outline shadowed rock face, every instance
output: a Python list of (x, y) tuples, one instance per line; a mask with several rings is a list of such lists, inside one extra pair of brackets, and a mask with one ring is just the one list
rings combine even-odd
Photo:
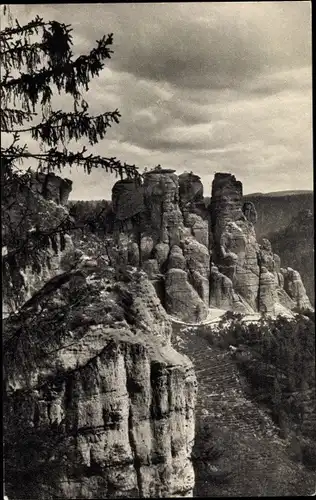
[(284, 289), (292, 300), (295, 302), (296, 306), (300, 309), (311, 309), (311, 305), (306, 293), (305, 287), (304, 286), (300, 275), (298, 271), (294, 270), (292, 268), (280, 269), (284, 279)]
[(202, 217), (206, 215), (206, 210), (203, 193), (203, 185), (199, 176), (194, 174), (191, 172), (189, 173), (185, 172), (179, 176), (179, 189), (180, 207), (183, 214), (186, 219), (186, 214), (193, 213), (202, 216)]
[[(73, 250), (73, 243), (68, 234), (55, 231), (69, 216), (66, 204), (71, 188), (72, 182), (52, 174), (33, 173), (31, 177), (21, 184), (21, 188), (16, 191), (14, 199), (9, 200), (8, 207), (2, 221), (2, 244), (6, 246), (7, 253), (3, 258), (3, 286), (2, 290), (3, 312), (5, 316), (16, 309), (41, 287), (43, 283), (63, 271), (63, 259), (65, 255)], [(39, 238), (38, 234), (42, 235), (39, 246)], [(36, 249), (26, 251), (30, 247)]]
[(31, 189), (36, 192), (42, 195), (45, 199), (49, 201), (53, 201), (58, 204), (66, 205), (68, 201), (69, 195), (72, 189), (72, 181), (68, 179), (59, 177), (53, 173), (46, 174), (42, 173), (36, 173), (33, 177), (31, 185)]
[(243, 218), (244, 218), (242, 210), (242, 183), (236, 180), (234, 175), (223, 173), (216, 173), (212, 185), (212, 196), (210, 206), (210, 215), (213, 235), (216, 243), (215, 248), (216, 253), (219, 253), (218, 245), (220, 241), (220, 237), (222, 232), (225, 228), (227, 222), (235, 222)]
[(203, 316), (206, 317), (207, 313), (207, 307), (203, 301), (199, 296), (197, 292), (189, 282), (186, 271), (177, 268), (175, 269), (171, 269), (166, 273), (165, 284), (166, 294), (165, 292), (166, 309), (168, 313), (181, 319), (186, 322), (199, 322)]
[(254, 204), (251, 202), (245, 202), (242, 209), (245, 216), (247, 220), (253, 224), (255, 224), (257, 221), (257, 213)]
[[(131, 269), (128, 281), (114, 282), (108, 271), (105, 275), (92, 260), (79, 270), (69, 272), (46, 284), (35, 297), (26, 303), (19, 314), (4, 324), (5, 415), (6, 457), (6, 488), (9, 498), (93, 498), (191, 496), (194, 483), (194, 473), (190, 459), (194, 438), (194, 411), (196, 383), (192, 365), (188, 358), (177, 353), (170, 344), (171, 326), (152, 285), (144, 274)], [(12, 352), (8, 339), (23, 326), (19, 351)], [(27, 474), (22, 481), (16, 481), (16, 473), (21, 474), (21, 468), (26, 467)], [(37, 323), (40, 309), (42, 322)]]
[(123, 220), (133, 217), (133, 216), (143, 212), (144, 208), (144, 192), (142, 186), (134, 180), (130, 179), (124, 179), (115, 183), (112, 192), (112, 209), (117, 219), (122, 221)]

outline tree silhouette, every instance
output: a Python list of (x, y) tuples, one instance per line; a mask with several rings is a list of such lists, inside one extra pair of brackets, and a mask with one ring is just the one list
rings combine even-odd
[[(30, 168), (25, 171), (25, 163), (35, 159), (37, 166), (36, 173), (43, 172), (61, 171), (66, 166), (80, 166), (88, 174), (95, 168), (102, 168), (121, 177), (125, 176), (139, 180), (140, 174), (135, 166), (120, 162), (116, 157), (106, 157), (90, 154), (85, 146), (75, 151), (68, 148), (69, 142), (86, 138), (91, 146), (97, 143), (104, 138), (109, 127), (119, 122), (120, 114), (118, 110), (103, 112), (95, 116), (89, 115), (89, 106), (83, 97), (83, 92), (89, 90), (89, 82), (99, 75), (112, 53), (113, 34), (108, 34), (96, 42), (96, 46), (87, 54), (74, 57), (72, 50), (72, 30), (70, 26), (54, 21), (45, 21), (37, 15), (33, 20), (22, 26), (17, 19), (13, 22), (7, 7), (3, 6), (3, 15), (8, 14), (8, 25), (0, 31), (1, 76), (0, 81), (1, 115), (1, 134), (3, 138), (1, 149), (1, 167), (2, 215), (5, 216), (16, 202), (16, 192), (30, 185), (34, 175)], [(51, 107), (53, 94), (67, 95), (72, 103), (72, 111), (68, 112)], [(38, 151), (31, 151), (24, 135), (28, 133), (38, 146)], [(72, 227), (67, 221), (63, 226), (58, 225), (58, 231), (66, 231)], [(5, 245), (16, 249), (16, 237), (12, 242), (6, 241)], [(2, 226), (11, 224), (4, 216)], [(26, 246), (19, 235), (22, 250)], [(36, 234), (37, 242), (40, 234)]]

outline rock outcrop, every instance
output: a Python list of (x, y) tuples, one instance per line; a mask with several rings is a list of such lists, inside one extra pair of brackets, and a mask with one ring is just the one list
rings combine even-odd
[[(196, 379), (190, 360), (173, 349), (170, 342), (171, 324), (152, 283), (144, 272), (128, 265), (130, 260), (139, 266), (139, 245), (121, 231), (114, 242), (107, 247), (107, 255), (99, 255), (89, 247), (90, 258), (75, 245), (69, 236), (49, 240), (36, 254), (38, 268), (32, 268), (33, 261), (15, 261), (16, 272), (24, 281), (20, 283), (12, 275), (12, 267), (7, 269), (4, 301), (15, 312), (3, 321), (5, 403), (4, 414), (6, 492), (10, 499), (43, 498), (98, 498), (192, 496), (194, 477), (191, 454), (194, 438), (194, 409), (196, 389)], [(51, 200), (47, 201), (39, 191), (27, 190), (27, 195), (32, 212), (23, 229), (25, 238), (35, 222), (40, 231), (50, 230), (68, 215), (66, 208)], [(170, 246), (164, 244), (155, 249), (162, 265)], [(147, 258), (146, 264), (153, 275), (159, 271), (158, 260)], [(141, 248), (151, 256), (154, 243), (148, 235)], [(14, 214), (16, 219), (21, 215), (17, 202)], [(24, 194), (20, 193), (19, 202), (23, 203)]]
[(122, 221), (130, 218), (144, 211), (144, 204), (143, 187), (139, 183), (134, 180), (130, 179), (124, 179), (115, 183), (112, 192), (112, 209), (116, 217), (116, 219)]
[[(242, 185), (233, 175), (218, 173), (214, 178), (212, 190), (212, 197), (210, 205), (210, 217), (213, 236), (213, 247), (212, 258), (217, 267), (217, 271), (213, 272), (214, 282), (210, 281), (211, 295), (211, 304), (221, 307), (246, 312), (246, 310), (264, 312), (274, 314), (276, 304), (280, 303), (286, 307), (293, 309), (295, 304), (301, 309), (310, 305), (298, 273), (289, 277), (286, 286), (284, 275), (280, 269), (280, 259), (278, 255), (274, 254), (269, 240), (263, 239), (260, 246), (257, 241), (254, 225), (257, 219), (256, 209), (250, 201), (242, 202)], [(220, 299), (223, 280), (220, 276), (219, 272), (231, 280), (233, 292), (222, 294), (222, 304)], [(225, 288), (229, 290), (228, 281)]]
[(39, 172), (32, 175), (30, 188), (31, 187), (32, 192), (36, 192), (42, 196), (48, 201), (53, 201), (58, 204), (66, 205), (68, 201), (69, 195), (72, 189), (72, 181), (68, 179), (59, 177), (52, 172), (47, 174)]
[[(190, 310), (199, 311), (195, 316), (201, 320), (206, 318), (209, 302), (209, 277), (210, 255), (208, 247), (209, 233), (207, 214), (205, 208), (203, 213), (203, 187), (199, 177), (192, 174), (186, 174), (178, 178), (174, 170), (157, 168), (144, 174), (144, 181), (142, 186), (134, 184), (135, 193), (131, 195), (132, 183), (120, 181), (114, 185), (112, 198), (114, 212), (119, 214), (118, 219), (128, 215), (128, 206), (121, 207), (122, 200), (137, 199), (138, 221), (137, 228), (126, 220), (127, 231), (131, 242), (139, 248), (141, 265), (151, 279), (155, 280), (161, 272), (165, 277), (165, 287), (166, 308), (171, 315), (177, 316), (181, 319), (187, 318)], [(193, 301), (187, 310), (180, 305), (178, 292), (177, 299), (171, 296), (176, 288), (180, 286), (188, 300)], [(185, 271), (183, 273), (171, 272), (173, 269)], [(131, 219), (136, 209), (131, 214)]]
[(198, 215), (203, 215), (206, 211), (203, 193), (203, 185), (201, 181), (200, 177), (192, 172), (185, 172), (179, 176), (179, 190), (180, 208), (185, 218), (187, 214), (194, 213)]
[[(131, 269), (123, 282), (114, 282), (109, 269), (104, 273), (92, 262), (85, 262), (81, 269), (63, 274), (50, 282), (27, 302), (15, 318), (5, 323), (4, 356), (6, 395), (5, 411), (6, 461), (6, 490), (9, 498), (93, 498), (191, 496), (194, 483), (194, 474), (190, 458), (194, 437), (194, 409), (196, 382), (191, 363), (187, 357), (176, 352), (170, 345), (171, 325), (146, 275)], [(12, 339), (20, 331), (18, 346), (12, 344)], [(23, 482), (15, 479), (25, 467)]]
[(71, 222), (71, 218), (66, 207), (62, 203), (66, 202), (71, 189), (72, 182), (52, 174), (46, 175), (39, 173), (24, 178), (14, 195), (6, 200), (8, 207), (2, 221), (2, 244), (5, 251), (2, 256), (3, 282), (3, 311), (5, 316), (16, 309), (28, 299), (48, 280), (63, 271), (63, 263), (65, 256), (74, 250), (72, 241), (67, 232), (67, 224)]
[(287, 269), (280, 269), (284, 279), (284, 289), (288, 295), (292, 300), (295, 304), (297, 308), (302, 310), (307, 309), (312, 309), (312, 307), (308, 297), (300, 275), (298, 271), (291, 269), (293, 268), (288, 267)]
[(190, 283), (188, 279), (187, 272), (178, 268), (174, 268), (169, 270), (166, 274), (165, 281), (165, 305), (167, 312), (171, 315), (181, 319), (186, 322), (199, 322), (207, 316), (208, 307)]
[[(257, 213), (252, 201), (243, 201), (242, 184), (233, 175), (225, 173), (216, 173), (213, 181), (211, 202), (207, 211), (203, 195), (203, 186), (199, 177), (192, 173), (184, 173), (178, 177), (173, 170), (159, 168), (145, 173), (143, 186), (135, 186), (135, 193), (131, 195), (132, 187), (131, 180), (126, 183), (126, 200), (137, 198), (139, 221), (137, 229), (130, 224), (129, 237), (134, 245), (138, 243), (142, 268), (147, 271), (150, 278), (154, 280), (161, 275), (165, 277), (165, 292), (160, 295), (166, 299), (164, 305), (170, 314), (184, 321), (189, 321), (189, 314), (195, 322), (205, 319), (209, 307), (221, 308), (243, 313), (263, 312), (274, 314), (276, 302), (290, 308), (306, 306), (306, 299), (296, 276), (294, 285), (286, 285), (281, 269), (280, 259), (273, 251), (269, 240), (265, 239), (259, 244), (256, 237), (255, 228)], [(120, 181), (113, 188), (113, 198), (117, 213), (127, 212), (127, 205), (121, 209), (117, 193), (124, 184)]]
[(309, 299), (314, 306), (315, 291), (314, 260), (314, 218), (312, 210), (301, 210), (297, 213), (294, 212), (294, 207), (290, 206), (291, 210), (295, 215), (287, 227), (280, 231), (275, 230), (269, 234), (269, 238), (272, 244), (273, 249), (280, 255), (283, 269), (289, 267), (297, 270), (300, 274)]
[(253, 224), (249, 219), (251, 218), (247, 211), (248, 219), (244, 213), (242, 201), (242, 185), (231, 174), (215, 174), (212, 189), (211, 212), (211, 220), (215, 243), (214, 247), (213, 258), (214, 262), (222, 273), (229, 277), (237, 294), (241, 296), (249, 305), (253, 310), (257, 310), (258, 300), (259, 278), (259, 268), (257, 255), (259, 249)]

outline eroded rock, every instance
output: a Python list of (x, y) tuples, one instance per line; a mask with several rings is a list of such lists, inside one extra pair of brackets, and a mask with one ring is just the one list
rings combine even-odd
[(259, 312), (266, 313), (270, 313), (274, 314), (275, 305), (278, 300), (277, 289), (276, 284), (275, 275), (262, 265), (261, 269), (259, 287), (259, 301), (258, 308)]
[(311, 310), (312, 308), (300, 275), (298, 271), (292, 269), (292, 268), (288, 267), (287, 269), (280, 269), (284, 279), (284, 289), (289, 296), (300, 310), (308, 309)]
[(166, 273), (165, 280), (165, 303), (167, 312), (185, 322), (199, 322), (207, 317), (208, 307), (203, 301), (197, 292), (189, 282), (186, 271), (179, 269), (171, 269)]
[(176, 245), (174, 245), (171, 249), (168, 261), (168, 269), (173, 269), (173, 268), (185, 270), (186, 268), (186, 260), (180, 247)]
[(53, 201), (57, 204), (66, 205), (68, 201), (69, 195), (72, 189), (72, 181), (66, 178), (62, 178), (56, 175), (52, 172), (47, 174), (39, 172), (32, 174), (31, 183), (31, 190), (39, 194), (48, 201)]
[[(19, 315), (5, 324), (4, 345), (4, 363), (6, 392), (5, 423), (7, 445), (6, 472), (6, 488), (9, 498), (65, 498), (146, 497), (185, 496), (192, 495), (194, 473), (190, 458), (194, 437), (194, 411), (196, 383), (192, 365), (188, 358), (177, 353), (170, 345), (171, 325), (152, 286), (144, 274), (131, 270), (129, 279), (116, 283), (86, 268), (85, 272), (70, 272), (45, 286), (38, 295), (27, 303)], [(25, 463), (29, 473), (22, 482), (10, 480), (24, 459), (23, 449), (33, 460)], [(13, 354), (7, 341), (22, 324), (23, 328), (21, 349)], [(37, 316), (37, 310), (41, 310), (41, 328)], [(43, 460), (50, 464), (47, 470), (42, 467)], [(66, 321), (62, 314), (62, 310), (69, 311)], [(29, 443), (36, 438), (36, 446)], [(62, 334), (57, 332), (62, 325)]]

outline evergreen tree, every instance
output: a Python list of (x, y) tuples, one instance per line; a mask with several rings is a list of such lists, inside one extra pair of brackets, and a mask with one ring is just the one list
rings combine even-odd
[[(119, 122), (120, 114), (118, 110), (104, 112), (95, 116), (89, 115), (89, 106), (82, 94), (89, 89), (89, 82), (100, 74), (107, 60), (111, 58), (113, 38), (112, 33), (102, 37), (88, 54), (74, 57), (72, 50), (72, 30), (70, 26), (54, 21), (45, 21), (39, 16), (22, 26), (18, 20), (13, 21), (8, 14), (8, 26), (0, 30), (1, 77), (0, 82), (1, 114), (1, 134), (3, 139), (10, 137), (10, 141), (2, 141), (1, 152), (2, 226), (11, 224), (5, 216), (16, 201), (16, 192), (31, 183), (32, 175), (30, 170), (20, 169), (32, 160), (37, 162), (37, 172), (61, 171), (66, 166), (80, 166), (88, 174), (95, 168), (102, 168), (121, 177), (125, 175), (130, 178), (141, 179), (135, 166), (122, 163), (116, 158), (90, 154), (85, 146), (79, 150), (69, 150), (69, 142), (73, 140), (87, 139), (91, 147), (104, 138), (109, 127)], [(52, 99), (55, 89), (58, 95), (67, 95), (72, 105), (72, 111), (68, 112), (52, 108)], [(22, 140), (27, 132), (38, 145), (38, 151), (30, 151), (28, 144)], [(69, 229), (69, 221), (57, 229), (61, 231)], [(12, 238), (11, 247), (16, 247), (16, 239)], [(3, 15), (7, 14), (7, 7), (3, 6)], [(26, 241), (19, 246), (25, 249)], [(10, 242), (6, 241), (3, 245), (10, 246)], [(36, 234), (37, 242), (40, 235)]]

